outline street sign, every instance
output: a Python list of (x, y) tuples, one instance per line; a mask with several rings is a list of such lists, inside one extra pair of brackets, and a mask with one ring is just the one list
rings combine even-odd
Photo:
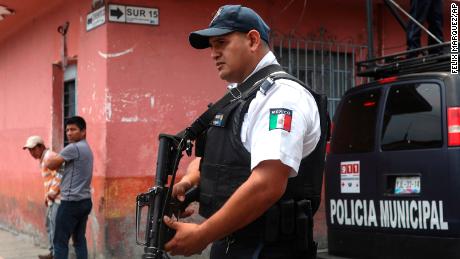
[(130, 6), (109, 4), (109, 21), (113, 22), (130, 23), (138, 24), (155, 25), (159, 25), (159, 11), (157, 8), (153, 8)]
[(159, 21), (159, 16), (158, 9), (156, 8), (146, 8), (142, 7), (126, 6), (126, 22), (129, 23), (145, 24), (158, 25)]
[(86, 26), (86, 31), (92, 30), (93, 29), (105, 23), (105, 7), (102, 7), (92, 12), (87, 15)]
[(114, 5), (110, 4), (109, 7), (109, 21), (114, 22), (126, 22), (125, 7), (124, 5)]

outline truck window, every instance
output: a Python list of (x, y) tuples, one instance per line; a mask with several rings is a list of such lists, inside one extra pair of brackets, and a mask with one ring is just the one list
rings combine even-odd
[(385, 109), (382, 127), (381, 148), (386, 151), (393, 150), (436, 148), (442, 146), (441, 100), (440, 85), (433, 83), (412, 83), (414, 84), (395, 85), (390, 88), (388, 98), (385, 105)]
[(381, 93), (381, 89), (371, 89), (345, 97), (342, 103), (342, 107), (337, 111), (331, 144), (331, 152), (336, 153), (350, 153), (369, 152), (374, 149), (375, 141), (375, 135), (377, 115)]

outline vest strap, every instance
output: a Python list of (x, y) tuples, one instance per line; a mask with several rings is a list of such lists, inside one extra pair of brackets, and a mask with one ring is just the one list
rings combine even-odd
[[(184, 132), (186, 138), (190, 140), (194, 140), (209, 127), (210, 122), (213, 120), (216, 113), (229, 103), (235, 100), (234, 95), (230, 92), (223, 97), (214, 104), (212, 105), (189, 126)], [(254, 74), (241, 84), (237, 86), (237, 90), (242, 93), (241, 96), (246, 96), (246, 92), (252, 89), (255, 84), (259, 81), (265, 78), (269, 75), (275, 72), (279, 71), (283, 71), (282, 67), (276, 64), (272, 64), (261, 69)]]

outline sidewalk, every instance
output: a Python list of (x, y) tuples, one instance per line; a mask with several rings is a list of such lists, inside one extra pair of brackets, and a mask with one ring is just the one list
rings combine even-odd
[[(28, 236), (24, 234), (19, 234), (10, 232), (0, 227), (0, 259), (37, 259), (39, 254), (48, 254), (48, 249), (40, 247), (35, 245), (32, 237)], [(327, 249), (323, 249), (318, 251), (317, 259), (347, 259), (347, 258), (332, 256), (327, 254)], [(203, 258), (203, 256), (199, 256), (187, 257), (188, 258)], [(185, 258), (180, 256), (176, 256), (172, 258)]]
[(35, 245), (32, 237), (22, 234), (13, 233), (6, 230), (0, 227), (0, 259), (37, 259), (39, 254), (43, 255), (48, 253), (48, 250)]

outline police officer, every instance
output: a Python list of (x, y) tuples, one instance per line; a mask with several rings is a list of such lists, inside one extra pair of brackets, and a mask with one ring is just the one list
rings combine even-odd
[[(435, 36), (440, 40), (443, 41), (443, 33), (442, 29), (443, 25), (443, 0), (411, 0), (410, 15), (420, 23), (423, 24), (426, 20), (428, 24), (428, 30)], [(421, 47), (420, 38), (421, 32), (421, 28), (411, 20), (409, 19), (407, 26), (406, 37), (407, 35), (407, 46), (408, 50), (416, 49)], [(428, 36), (428, 45), (434, 45), (438, 43), (437, 41), (430, 36)], [(432, 49), (430, 54), (434, 52), (441, 51), (436, 49)], [(412, 57), (418, 54), (415, 53), (410, 56)]]
[[(165, 216), (164, 222), (176, 231), (174, 238), (164, 246), (172, 255), (179, 254), (188, 256), (200, 252), (212, 243), (210, 258), (305, 258), (307, 254), (296, 246), (295, 238), (281, 240), (274, 235), (275, 242), (267, 242), (263, 234), (267, 228), (266, 221), (262, 220), (289, 190), (287, 180), (308, 172), (299, 172), (300, 161), (315, 149), (321, 134), (318, 107), (312, 94), (298, 83), (288, 79), (280, 79), (265, 85), (250, 97), (244, 100), (245, 93), (239, 90), (239, 86), (254, 77), (257, 72), (278, 63), (268, 46), (270, 29), (258, 14), (249, 8), (238, 5), (225, 5), (217, 11), (208, 28), (192, 32), (189, 37), (190, 45), (197, 49), (210, 48), (212, 58), (220, 78), (230, 83), (229, 88), (234, 94), (235, 100), (218, 112), (206, 134), (203, 158), (197, 158), (189, 165), (186, 175), (174, 187), (173, 196), (183, 199), (184, 192), (193, 186), (200, 185), (200, 214), (207, 219), (201, 224), (178, 222)], [(286, 212), (290, 217), (294, 217), (294, 210)], [(269, 226), (268, 231), (279, 226)], [(280, 215), (280, 211), (275, 211), (275, 215)]]

